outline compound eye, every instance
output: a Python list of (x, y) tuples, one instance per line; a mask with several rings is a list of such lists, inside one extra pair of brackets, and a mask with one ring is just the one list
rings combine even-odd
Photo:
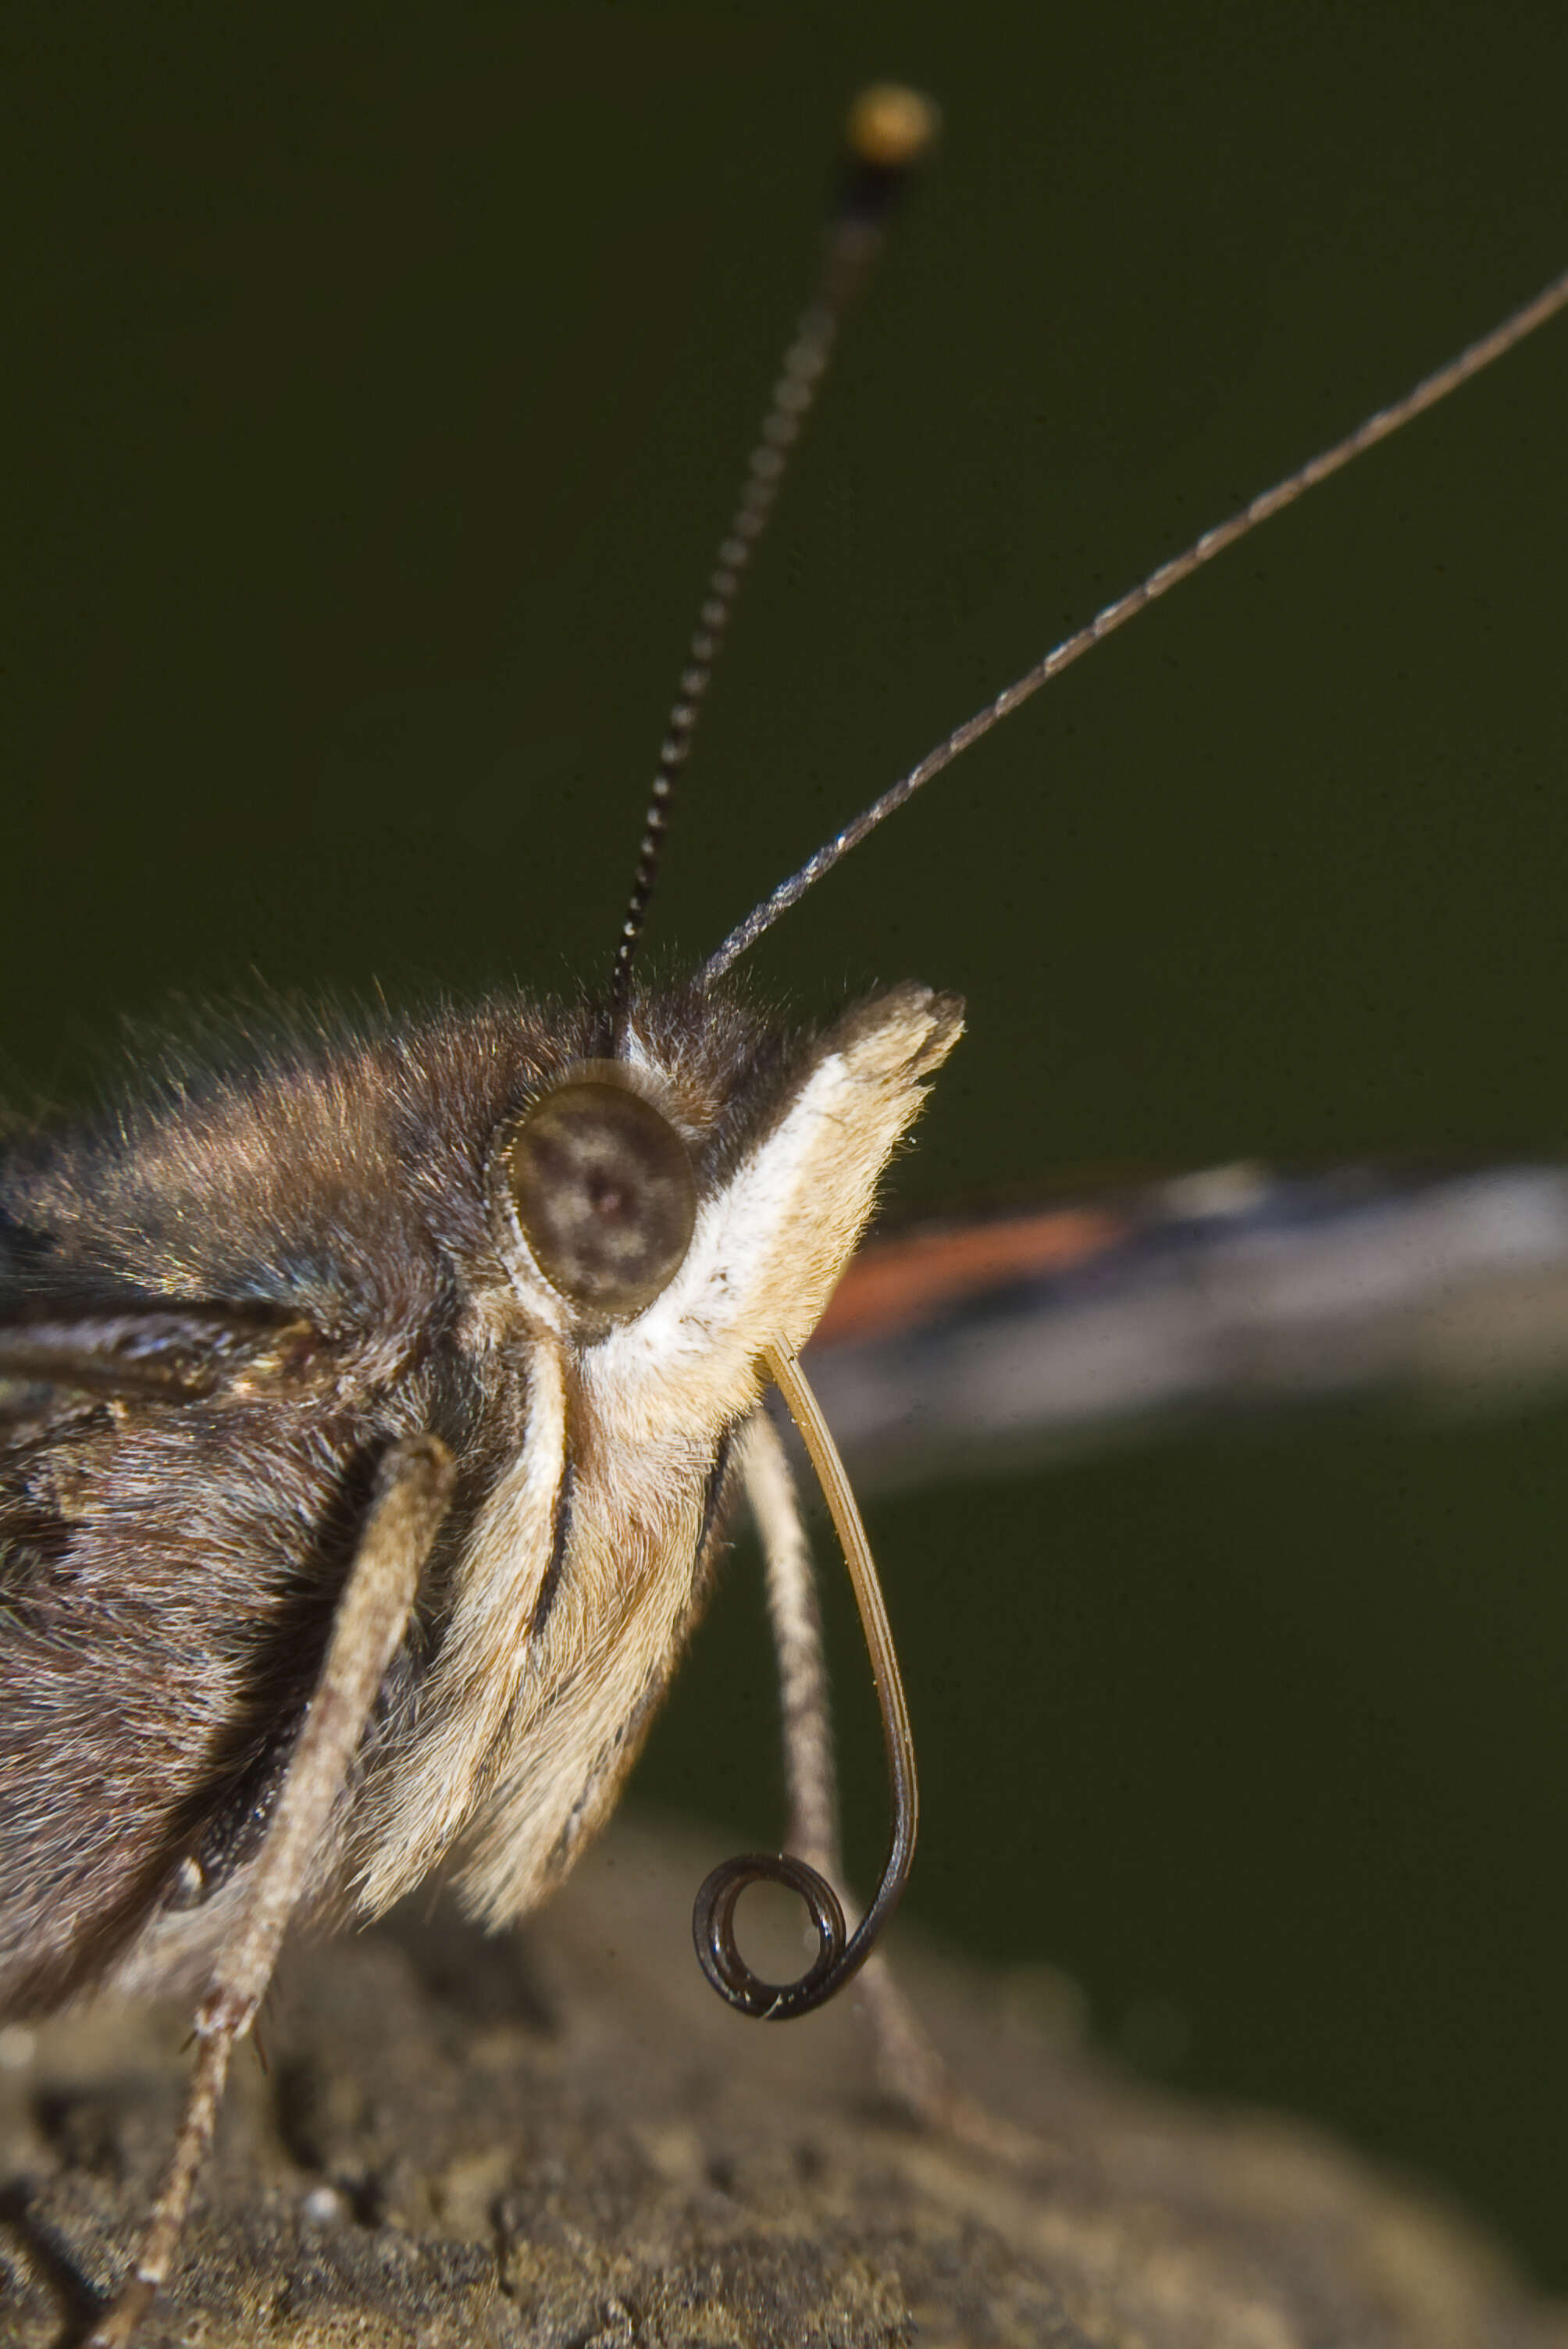
[(618, 1321), (637, 1314), (663, 1290), (686, 1257), (696, 1220), (696, 1186), (688, 1151), (668, 1122), (642, 1096), (621, 1085), (589, 1079), (569, 1081), (543, 1097), (524, 1117), (505, 1149), (505, 1173), (521, 1229), (540, 1269), (552, 1285), (575, 1304)]

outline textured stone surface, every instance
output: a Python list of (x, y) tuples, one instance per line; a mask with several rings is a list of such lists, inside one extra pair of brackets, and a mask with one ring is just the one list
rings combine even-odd
[[(268, 2071), (242, 2055), (181, 2275), (147, 2329), (148, 2349), (419, 2344), (419, 2349), (1568, 2349), (1568, 2313), (1532, 2302), (1498, 2255), (1463, 2224), (1290, 2122), (1180, 2104), (1105, 2070), (1053, 2022), (1049, 2002), (976, 1971), (911, 1961), (904, 1975), (965, 2082), (1045, 2140), (1037, 2159), (1011, 2168), (907, 2128), (878, 2101), (851, 2008), (775, 2030), (730, 2016), (703, 1986), (689, 1951), (688, 1896), (716, 1851), (624, 1829), (582, 1869), (558, 1906), (528, 1937), (483, 1942), (447, 1908), (292, 1956), (267, 2020)], [(182, 2079), (183, 2016), (120, 2011), (0, 2036), (0, 2339), (21, 2349), (62, 2349), (116, 2268), (170, 2137)]]

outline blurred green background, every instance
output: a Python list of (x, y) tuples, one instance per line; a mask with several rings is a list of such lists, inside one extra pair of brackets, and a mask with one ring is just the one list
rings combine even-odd
[[(872, 73), (918, 78), (947, 109), (945, 149), (861, 317), (747, 602), (677, 825), (654, 940), (667, 959), (703, 951), (781, 872), (1068, 625), (1568, 264), (1562, 114), (1568, 17), (1547, 6), (717, 6), (304, 10), (40, 10), (20, 39), (8, 264), (13, 503), (3, 1079), (13, 1102), (81, 1095), (121, 1017), (255, 986), (402, 994), (602, 971), (627, 885), (649, 763), (713, 540), (813, 245), (818, 194), (842, 100)], [(880, 1506), (872, 1516), (920, 1736), (927, 1816), (912, 1910), (973, 1951), (1070, 1968), (1107, 2042), (1198, 2090), (1287, 2104), (1447, 2184), (1560, 2287), (1567, 2283), (1568, 1618), (1561, 1407), (1441, 1427), (1389, 1413), (1219, 1435)], [(1562, 325), (1076, 670), (850, 864), (756, 957), (758, 981), (810, 1008), (911, 973), (965, 993), (972, 1030), (896, 1182), (903, 1205), (1037, 1185), (1073, 1166), (1560, 1151), (1568, 973), (1563, 577), (1568, 331)], [(657, 1735), (637, 1790), (763, 1837), (778, 1816), (771, 1697), (754, 1578), (742, 1553)], [(865, 1874), (881, 1849), (882, 1764), (843, 1604), (844, 1758)]]

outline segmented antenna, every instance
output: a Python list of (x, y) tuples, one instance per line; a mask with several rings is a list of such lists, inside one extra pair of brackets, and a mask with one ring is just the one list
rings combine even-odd
[(960, 726), (777, 887), (732, 932), (697, 973), (699, 985), (709, 987), (819, 881), (882, 823), (994, 727), (1097, 644), (1264, 522), (1446, 397), (1568, 305), (1568, 273), (1564, 273), (1490, 332), (1417, 384), (1398, 400), (1369, 416), (1345, 437), (1271, 487), (1150, 573), (1141, 583), (1110, 603)]
[(717, 552), (653, 779), (634, 885), (609, 982), (612, 1050), (617, 1049), (624, 1030), (632, 965), (656, 880), (673, 794), (748, 564), (772, 512), (788, 459), (811, 408), (843, 323), (876, 260), (893, 206), (935, 136), (939, 118), (934, 104), (912, 89), (888, 84), (869, 88), (856, 99), (846, 123), (844, 150), (817, 285), (787, 349), (747, 466), (740, 499)]

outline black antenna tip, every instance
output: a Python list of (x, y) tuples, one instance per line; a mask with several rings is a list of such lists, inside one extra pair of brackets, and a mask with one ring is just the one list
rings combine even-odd
[(845, 124), (843, 162), (838, 209), (843, 216), (870, 224), (879, 223), (932, 149), (941, 127), (940, 109), (923, 94), (904, 85), (884, 83), (867, 87), (853, 101)]

